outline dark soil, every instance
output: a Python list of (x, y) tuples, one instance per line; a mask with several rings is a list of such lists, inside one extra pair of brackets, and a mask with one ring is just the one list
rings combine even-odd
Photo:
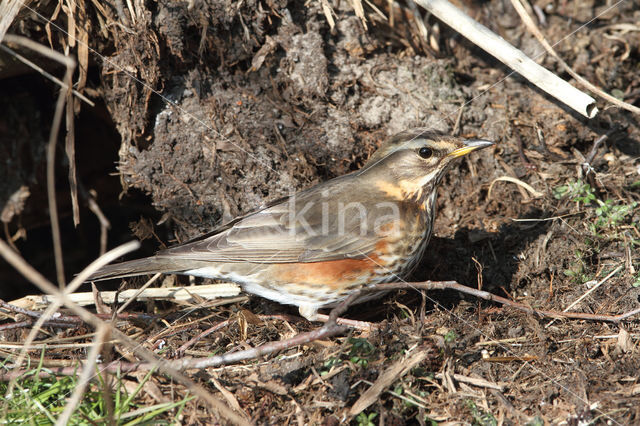
[[(423, 43), (414, 24), (397, 11), (393, 28), (366, 4), (366, 30), (349, 1), (333, 5), (335, 28), (330, 28), (319, 1), (172, 2), (163, 0), (136, 9), (136, 19), (107, 2), (103, 9), (87, 4), (91, 52), (87, 86), (98, 107), (83, 106), (75, 121), (78, 175), (83, 187), (96, 190), (97, 200), (111, 224), (108, 248), (136, 237), (146, 239), (146, 251), (185, 240), (272, 200), (359, 168), (387, 135), (418, 126), (497, 141), (497, 147), (474, 154), (447, 175), (440, 188), (435, 233), (415, 279), (455, 280), (543, 309), (563, 310), (615, 269), (620, 269), (572, 310), (597, 313), (622, 313), (640, 306), (640, 117), (600, 102), (598, 118), (588, 121), (533, 87), (432, 17), (427, 20), (433, 43)], [(365, 413), (381, 424), (425, 423), (429, 420), (485, 424), (568, 423), (634, 424), (640, 422), (639, 329), (637, 319), (620, 324), (544, 319), (448, 292), (428, 294), (425, 305), (419, 292), (402, 292), (385, 297), (383, 310), (375, 303), (347, 312), (348, 317), (380, 323), (378, 332), (359, 332), (291, 350), (274, 357), (213, 370), (192, 376), (216, 394), (210, 375), (232, 394), (247, 418), (257, 423), (343, 423), (351, 406), (389, 366), (418, 345), (431, 353), (426, 360), (393, 383)], [(45, 148), (58, 89), (39, 76), (0, 71), (0, 207), (23, 184), (32, 192), (23, 212), (9, 221), (8, 233), (26, 232), (14, 243), (27, 260), (49, 278), (55, 278), (46, 204)], [(536, 1), (547, 17), (543, 31), (561, 57), (586, 79), (627, 102), (640, 106), (640, 12), (635, 2), (622, 2), (601, 16), (608, 6), (596, 1)], [(197, 328), (166, 338), (166, 347), (175, 349), (217, 321), (237, 317), (231, 326), (198, 342), (189, 355), (205, 356), (276, 340), (316, 327), (305, 322), (246, 321), (245, 315), (293, 312), (290, 308), (253, 298), (233, 305), (193, 310), (169, 303), (132, 306), (133, 311), (155, 309), (174, 327), (203, 317)], [(99, 226), (81, 198), (81, 225), (72, 227), (67, 163), (60, 149), (57, 182), (67, 278), (71, 277), (98, 256)], [(565, 79), (569, 77), (528, 33), (508, 0), (464, 3), (465, 11)], [(9, 30), (48, 44), (41, 18), (25, 11)], [(11, 267), (2, 263), (3, 300), (34, 293)], [(189, 423), (211, 423), (210, 415), (194, 402), (184, 413)], [(595, 141), (607, 132), (611, 135), (594, 154), (589, 173), (582, 166)], [(455, 379), (454, 374), (502, 385), (500, 391)], [(158, 377), (161, 390), (183, 396), (186, 390)], [(166, 328), (164, 321), (143, 330), (149, 339)], [(536, 195), (501, 177), (522, 180), (542, 195)], [(53, 44), (58, 51), (66, 36), (54, 28)], [(388, 2), (376, 1), (377, 7), (388, 16)], [(66, 15), (61, 14), (55, 23), (67, 29)], [(130, 324), (128, 334), (143, 331)]]

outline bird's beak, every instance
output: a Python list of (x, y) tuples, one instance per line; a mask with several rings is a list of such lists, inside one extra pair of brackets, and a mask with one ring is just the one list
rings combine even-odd
[(489, 141), (480, 139), (470, 139), (468, 140), (464, 140), (463, 142), (465, 146), (456, 149), (447, 155), (450, 157), (457, 158), (468, 154), (476, 150), (488, 147), (494, 145), (494, 142)]

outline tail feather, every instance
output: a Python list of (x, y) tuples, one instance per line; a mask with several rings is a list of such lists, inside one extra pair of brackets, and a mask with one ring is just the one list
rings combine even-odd
[(129, 277), (143, 275), (150, 275), (158, 273), (179, 273), (202, 266), (204, 262), (199, 262), (191, 260), (173, 259), (154, 256), (104, 266), (89, 277), (86, 281), (96, 281)]

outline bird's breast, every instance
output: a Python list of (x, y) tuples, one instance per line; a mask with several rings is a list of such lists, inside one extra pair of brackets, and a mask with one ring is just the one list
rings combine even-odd
[(431, 236), (436, 212), (436, 191), (431, 191), (422, 201), (419, 206), (414, 202), (410, 202), (409, 205), (404, 207), (405, 216), (403, 222), (405, 226), (402, 233), (402, 237), (396, 242), (396, 247), (392, 250), (397, 256), (397, 263), (395, 267), (403, 277), (409, 274), (414, 270), (418, 263), (422, 258)]

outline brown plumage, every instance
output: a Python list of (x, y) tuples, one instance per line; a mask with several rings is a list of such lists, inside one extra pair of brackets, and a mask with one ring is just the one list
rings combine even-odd
[(106, 266), (94, 274), (89, 280), (95, 280), (158, 273), (174, 273), (237, 281), (247, 292), (283, 303), (298, 306), (302, 315), (313, 320), (319, 308), (333, 305), (347, 297), (349, 293), (368, 284), (396, 281), (410, 273), (422, 256), (429, 240), (433, 226), (436, 189), (446, 170), (456, 158), (493, 144), (483, 140), (465, 140), (424, 129), (416, 129), (393, 136), (376, 151), (362, 169), (317, 185), (244, 216), (192, 241), (158, 252), (155, 256)]

